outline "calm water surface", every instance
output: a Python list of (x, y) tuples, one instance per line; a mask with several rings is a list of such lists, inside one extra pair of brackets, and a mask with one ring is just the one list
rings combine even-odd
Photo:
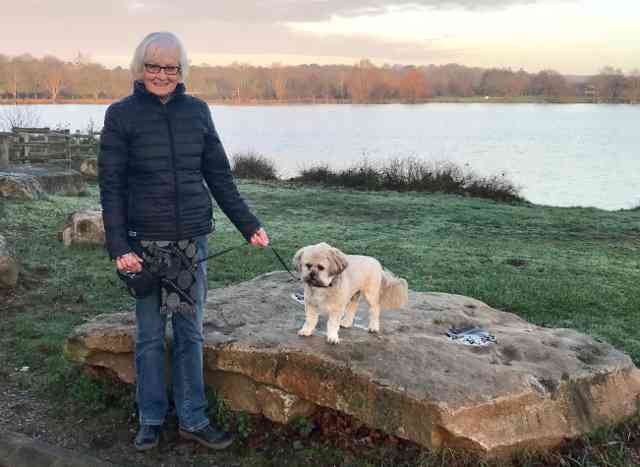
[[(461, 165), (468, 164), (478, 175), (505, 174), (522, 188), (522, 195), (534, 203), (558, 206), (593, 206), (605, 209), (627, 208), (640, 204), (640, 144), (637, 127), (640, 120), (640, 106), (612, 105), (468, 104), (429, 104), (421, 105), (211, 106), (216, 125), (229, 154), (253, 150), (272, 158), (283, 176), (293, 175), (301, 168), (317, 162), (327, 162), (335, 168), (345, 167), (365, 156), (370, 160), (412, 156), (434, 161), (453, 161)], [(60, 124), (73, 130), (85, 130), (91, 120), (101, 128), (106, 105), (44, 105), (31, 107), (44, 125), (55, 126)]]

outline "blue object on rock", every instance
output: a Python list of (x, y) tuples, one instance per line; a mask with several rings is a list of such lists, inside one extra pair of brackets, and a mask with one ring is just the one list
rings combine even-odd
[(446, 334), (449, 339), (450, 340), (461, 344), (473, 346), (485, 346), (496, 342), (496, 338), (485, 329), (478, 327), (474, 327), (456, 328), (452, 327)]
[(291, 295), (292, 299), (298, 303), (304, 305), (304, 292), (302, 291), (298, 291), (292, 294)]

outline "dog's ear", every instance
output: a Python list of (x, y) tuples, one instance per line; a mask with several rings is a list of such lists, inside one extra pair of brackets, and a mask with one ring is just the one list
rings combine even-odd
[(292, 259), (292, 265), (295, 269), (297, 272), (301, 272), (302, 267), (301, 260), (303, 254), (306, 247), (303, 247), (298, 250), (295, 254)]
[(329, 264), (329, 274), (333, 276), (334, 275), (339, 275), (345, 270), (348, 265), (348, 261), (346, 255), (337, 248), (331, 247), (328, 254)]

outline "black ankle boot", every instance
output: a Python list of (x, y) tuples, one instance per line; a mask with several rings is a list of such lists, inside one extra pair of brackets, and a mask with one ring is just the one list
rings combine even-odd
[(159, 444), (160, 437), (162, 430), (162, 426), (150, 425), (141, 425), (135, 439), (135, 446), (136, 450), (141, 451), (145, 451), (151, 449), (155, 447)]
[(193, 440), (209, 448), (219, 450), (224, 449), (233, 443), (234, 437), (229, 433), (215, 428), (208, 424), (207, 426), (195, 432), (191, 432), (181, 429), (179, 431), (180, 436), (186, 439)]

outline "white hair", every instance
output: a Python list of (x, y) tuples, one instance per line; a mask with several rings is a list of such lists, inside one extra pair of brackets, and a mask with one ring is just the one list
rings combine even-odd
[(141, 79), (144, 72), (144, 65), (148, 49), (153, 46), (163, 49), (173, 50), (177, 50), (179, 55), (179, 65), (181, 70), (180, 75), (181, 81), (185, 80), (188, 74), (188, 60), (186, 50), (178, 37), (174, 34), (170, 32), (153, 32), (146, 36), (137, 47), (130, 65), (130, 71), (135, 79)]

